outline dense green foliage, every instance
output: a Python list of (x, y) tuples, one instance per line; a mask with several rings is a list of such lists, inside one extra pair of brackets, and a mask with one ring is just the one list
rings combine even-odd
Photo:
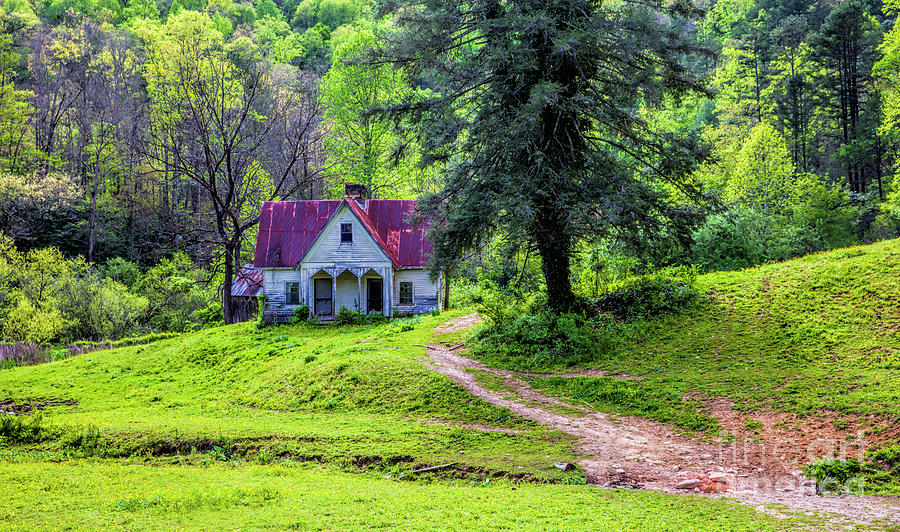
[[(396, 2), (377, 6), (365, 0), (247, 1), (141, 0), (127, 5), (99, 0), (38, 2), (26, 0), (4, 4), (0, 13), (0, 227), (22, 253), (54, 247), (67, 260), (82, 256), (83, 300), (108, 300), (113, 293), (126, 293), (111, 304), (125, 326), (99, 324), (66, 309), (24, 298), (0, 301), (0, 322), (10, 321), (8, 341), (27, 336), (35, 341), (125, 334), (119, 329), (181, 330), (220, 319), (192, 314), (204, 307), (230, 321), (229, 279), (251, 255), (260, 200), (333, 198), (347, 181), (365, 183), (375, 197), (416, 197), (438, 193), (428, 208), (439, 216), (436, 262), (463, 278), (545, 289), (549, 306), (570, 306), (567, 283), (584, 295), (587, 281), (619, 276), (615, 264), (636, 259), (628, 268), (642, 275), (662, 266), (695, 264), (703, 271), (730, 270), (898, 235), (900, 231), (900, 193), (893, 184), (899, 69), (895, 4), (856, 0), (838, 3), (719, 0), (701, 5), (603, 5), (581, 10), (577, 2), (507, 5), (482, 18), (477, 5), (426, 4), (414, 15)], [(200, 303), (194, 282), (180, 285), (187, 310), (157, 310), (112, 283), (130, 284), (100, 271), (107, 261), (125, 260), (144, 272), (179, 252), (212, 278)], [(23, 319), (41, 317), (28, 334)], [(605, 66), (628, 64), (628, 73)], [(621, 54), (641, 61), (617, 61)]]
[(583, 292), (579, 294), (578, 311), (563, 313), (549, 312), (545, 294), (538, 292), (527, 298), (511, 290), (502, 290), (489, 280), (462, 292), (458, 290), (454, 295), (464, 303), (475, 304), (488, 323), (479, 329), (473, 337), (477, 354), (496, 364), (525, 369), (553, 369), (590, 364), (598, 354), (612, 351), (628, 323), (640, 318), (649, 319), (667, 314), (677, 314), (700, 307), (704, 298), (696, 286), (696, 271), (690, 268), (680, 267), (654, 271), (641, 275), (622, 268), (619, 275), (604, 280), (602, 287), (594, 281), (579, 285)]
[(2, 319), (2, 335), (6, 340), (42, 344), (87, 338), (94, 339), (115, 339), (145, 331), (185, 331), (215, 323), (219, 318), (220, 311), (214, 289), (210, 289), (208, 274), (197, 268), (187, 256), (179, 253), (144, 271), (135, 264), (120, 258), (114, 259), (101, 268), (92, 268), (81, 259), (66, 259), (57, 248), (34, 249), (23, 254), (18, 251), (9, 239), (0, 234), (0, 315)]

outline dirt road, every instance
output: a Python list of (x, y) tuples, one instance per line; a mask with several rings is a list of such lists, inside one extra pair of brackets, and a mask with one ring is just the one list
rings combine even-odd
[[(766, 448), (766, 443), (738, 442), (724, 444), (708, 443), (679, 434), (662, 424), (636, 417), (607, 415), (584, 406), (570, 405), (543, 394), (531, 387), (514, 372), (489, 368), (445, 345), (427, 346), (428, 356), (425, 365), (451, 379), (477, 397), (559, 431), (578, 437), (576, 451), (586, 456), (579, 464), (591, 483), (607, 487), (626, 487), (685, 493), (674, 488), (678, 481), (701, 477), (711, 471), (724, 473), (728, 479), (729, 492), (698, 496), (729, 497), (763, 511), (780, 515), (818, 513), (829, 516), (829, 529), (857, 523), (879, 526), (900, 526), (900, 499), (868, 496), (812, 496), (802, 484), (805, 479), (795, 464), (778, 460), (778, 452)], [(484, 371), (503, 378), (504, 390), (490, 390), (479, 384), (476, 378), (477, 371)], [(456, 331), (476, 323), (478, 317), (467, 316), (445, 325), (443, 332)]]

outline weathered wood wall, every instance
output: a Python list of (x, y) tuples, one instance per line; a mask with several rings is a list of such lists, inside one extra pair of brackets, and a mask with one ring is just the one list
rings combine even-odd
[[(440, 287), (440, 282), (431, 282), (427, 269), (405, 269), (394, 272), (393, 294), (394, 307), (398, 313), (407, 314), (423, 313), (438, 308)], [(413, 282), (413, 305), (400, 305), (400, 282)]]

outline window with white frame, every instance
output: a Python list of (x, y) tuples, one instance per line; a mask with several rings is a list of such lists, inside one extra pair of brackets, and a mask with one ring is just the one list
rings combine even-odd
[(352, 223), (340, 223), (340, 240), (341, 244), (347, 244), (353, 242)]
[(413, 282), (404, 281), (399, 283), (399, 305), (413, 305)]
[(299, 305), (300, 301), (300, 291), (299, 289), (300, 283), (296, 281), (290, 281), (285, 283), (285, 305)]

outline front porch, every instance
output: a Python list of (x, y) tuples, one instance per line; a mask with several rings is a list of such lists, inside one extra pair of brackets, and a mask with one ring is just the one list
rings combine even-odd
[(321, 320), (326, 321), (332, 320), (341, 307), (346, 307), (362, 313), (379, 312), (390, 316), (391, 269), (382, 267), (358, 266), (339, 266), (301, 269), (301, 277), (305, 295), (305, 303), (309, 306), (311, 313)]

